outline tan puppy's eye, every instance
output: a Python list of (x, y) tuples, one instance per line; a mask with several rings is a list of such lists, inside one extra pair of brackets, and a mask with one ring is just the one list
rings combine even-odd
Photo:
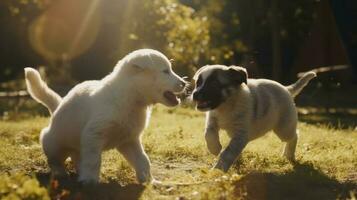
[(166, 74), (169, 74), (169, 70), (167, 69), (162, 71), (162, 72)]

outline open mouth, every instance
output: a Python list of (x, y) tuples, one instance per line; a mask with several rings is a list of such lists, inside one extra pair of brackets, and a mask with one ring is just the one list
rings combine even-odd
[(197, 102), (197, 109), (201, 110), (206, 109), (210, 107), (210, 102), (208, 101), (199, 100), (195, 102)]
[(174, 106), (178, 105), (180, 101), (177, 96), (176, 93), (174, 93), (170, 91), (165, 91), (163, 94), (163, 95), (168, 102), (173, 106)]

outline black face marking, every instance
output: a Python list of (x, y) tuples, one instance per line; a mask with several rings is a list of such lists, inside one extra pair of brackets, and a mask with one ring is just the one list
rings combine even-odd
[(239, 85), (242, 83), (248, 84), (247, 83), (247, 77), (248, 79), (246, 71), (239, 67), (233, 66), (232, 66), (228, 68), (228, 70), (231, 80), (235, 83)]
[(197, 82), (196, 83), (196, 87), (197, 87), (201, 86), (202, 82), (202, 77), (201, 74), (198, 78)]
[[(242, 75), (242, 72), (235, 69), (233, 71), (227, 67), (227, 69), (222, 68), (212, 69), (213, 70), (209, 76), (204, 81), (201, 74), (198, 77), (195, 90), (193, 94), (193, 98), (197, 103), (197, 108), (201, 110), (211, 110), (216, 108), (224, 102), (231, 94), (242, 82), (246, 82), (247, 81), (243, 78), (247, 76)], [(243, 73), (245, 74), (245, 70)], [(199, 88), (199, 90), (196, 89)]]
[[(197, 103), (197, 108), (200, 109), (213, 109), (217, 107), (222, 102), (221, 85), (218, 79), (216, 70), (209, 75), (203, 83), (202, 77), (200, 74), (197, 80), (196, 87), (195, 91), (193, 94), (193, 98)], [(201, 88), (197, 91), (196, 89)]]

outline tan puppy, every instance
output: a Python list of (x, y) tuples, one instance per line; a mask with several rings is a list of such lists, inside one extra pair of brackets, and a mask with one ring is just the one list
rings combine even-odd
[[(248, 142), (262, 136), (272, 129), (282, 141), (286, 142), (284, 153), (288, 160), (294, 161), (295, 157), (295, 150), (298, 138), (296, 129), (297, 121), (297, 114), (293, 98), (297, 95), (310, 80), (317, 75), (313, 72), (308, 72), (294, 84), (286, 87), (274, 81), (265, 79), (249, 79), (246, 71), (243, 67), (216, 65), (205, 66), (198, 70), (194, 78), (196, 82), (192, 97), (197, 104), (197, 109), (201, 111), (208, 111), (205, 132), (205, 136), (208, 148), (211, 153), (215, 155), (219, 154), (219, 159), (215, 167), (224, 171), (227, 171), (238, 156), (242, 151)], [(219, 140), (219, 129), (225, 129), (231, 138), (231, 140), (227, 147), (221, 152), (222, 147)]]

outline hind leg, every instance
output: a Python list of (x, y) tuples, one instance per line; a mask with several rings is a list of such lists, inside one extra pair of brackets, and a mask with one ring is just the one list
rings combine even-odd
[(287, 106), (278, 122), (275, 126), (274, 131), (279, 138), (284, 142), (286, 143), (284, 149), (283, 154), (290, 162), (294, 162), (295, 160), (295, 152), (298, 138), (297, 129), (297, 112), (295, 107), (292, 100), (291, 100), (290, 104), (285, 105)]
[(295, 131), (295, 133), (294, 137), (290, 139), (290, 140), (286, 142), (283, 153), (283, 157), (284, 156), (291, 162), (295, 162), (295, 153), (298, 137), (297, 133)]
[(50, 134), (50, 129), (47, 127), (42, 130), (41, 135), (41, 142), (43, 150), (47, 158), (47, 161), (49, 166), (51, 170), (51, 174), (55, 177), (63, 177), (67, 175), (64, 165), (64, 161), (68, 156), (60, 147), (54, 138), (52, 134)]
[(47, 161), (49, 166), (51, 170), (51, 175), (56, 178), (62, 178), (67, 176), (67, 175), (64, 164), (65, 159), (56, 157), (48, 157)]
[(298, 138), (297, 130), (296, 129), (296, 125), (292, 125), (294, 126), (286, 127), (280, 127), (274, 130), (274, 131), (279, 138), (284, 142), (285, 142), (285, 146), (283, 152), (283, 156), (287, 158), (290, 162), (295, 162), (295, 152), (297, 144)]

